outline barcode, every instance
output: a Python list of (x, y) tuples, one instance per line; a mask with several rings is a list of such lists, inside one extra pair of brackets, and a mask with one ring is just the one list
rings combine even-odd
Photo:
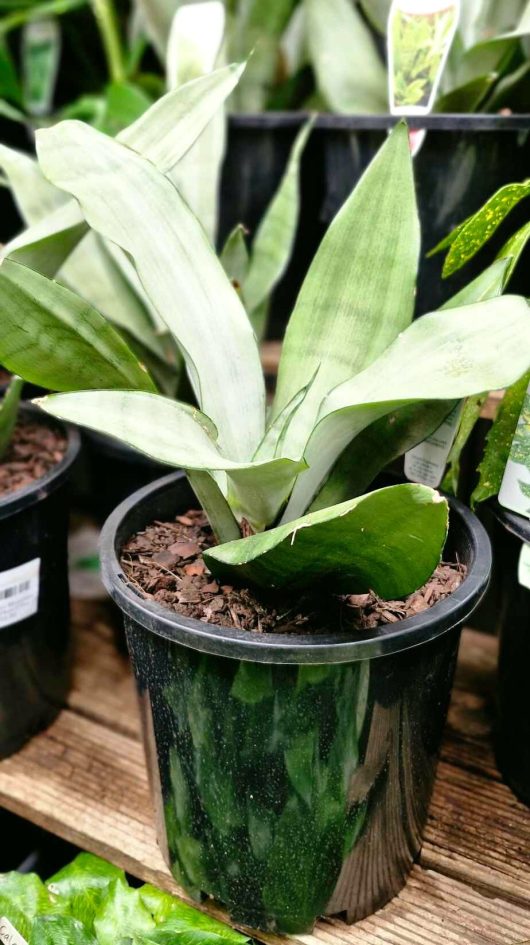
[(19, 594), (26, 592), (30, 587), (31, 581), (27, 580), (15, 585), (11, 586), (0, 590), (0, 600), (4, 599), (11, 598)]

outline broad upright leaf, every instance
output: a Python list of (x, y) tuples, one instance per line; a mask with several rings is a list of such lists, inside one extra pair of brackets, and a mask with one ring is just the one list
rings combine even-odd
[(53, 390), (68, 390), (84, 388), (127, 388), (150, 391), (157, 390), (147, 372), (127, 346), (123, 339), (101, 315), (75, 294), (45, 277), (10, 260), (5, 260), (0, 269), (0, 305), (2, 312), (2, 331), (0, 335), (0, 359), (4, 365), (27, 380)]
[(240, 292), (248, 271), (249, 261), (249, 253), (245, 239), (245, 229), (242, 224), (238, 224), (232, 231), (227, 238), (220, 254), (220, 260), (226, 274), (236, 289)]
[(18, 412), (24, 381), (21, 377), (14, 376), (9, 383), (5, 392), (0, 402), (0, 460), (4, 455), (10, 443), (12, 434), (16, 424)]
[(235, 4), (235, 9), (231, 10), (227, 4), (230, 15), (230, 27), (227, 34), (229, 56), (240, 60), (251, 56), (245, 75), (234, 96), (234, 109), (241, 112), (259, 112), (265, 109), (281, 66), (280, 53), (280, 40), (298, 0), (245, 0)]
[(215, 547), (204, 553), (205, 560), (212, 573), (223, 580), (254, 584), (266, 588), (300, 590), (321, 583), (349, 593), (364, 593), (372, 590), (385, 599), (399, 598), (415, 590), (429, 578), (439, 561), (447, 533), (448, 505), (437, 492), (417, 484), (404, 484), (375, 491), (347, 502), (314, 512), (261, 534)]
[(287, 449), (296, 452), (303, 449), (314, 424), (322, 400), (332, 387), (362, 370), (382, 352), (412, 320), (419, 249), (419, 229), (407, 129), (401, 122), (385, 143), (330, 226), (319, 248), (303, 284), (287, 329), (281, 359), (273, 415), (277, 415), (299, 390), (304, 388), (319, 368), (311, 391), (296, 415), (287, 436)]
[(291, 256), (298, 223), (300, 204), (300, 194), (299, 177), (300, 161), (314, 121), (310, 121), (302, 127), (295, 140), (289, 158), (288, 164), (279, 187), (258, 228), (253, 242), (249, 267), (243, 286), (245, 304), (250, 316), (261, 305), (269, 299), (271, 293), (285, 272)]
[[(90, 226), (106, 238), (118, 244), (134, 261), (143, 287), (181, 348), (192, 384), (200, 405), (217, 426), (221, 445), (236, 459), (250, 458), (261, 439), (264, 423), (264, 386), (257, 346), (245, 312), (203, 231), (176, 189), (152, 164), (129, 149), (91, 129), (75, 122), (65, 122), (38, 134), (39, 157), (47, 176), (78, 199)], [(212, 337), (216, 339), (215, 358), (210, 357)]]
[[(225, 19), (224, 7), (220, 0), (202, 0), (202, 2), (184, 3), (177, 11), (172, 23), (167, 56), (167, 74), (169, 87), (174, 88), (190, 80), (212, 72), (221, 50), (224, 35)], [(211, 120), (188, 153), (181, 160), (171, 173), (171, 178), (203, 226), (211, 242), (215, 243), (217, 233), (218, 199), (221, 169), (225, 151), (226, 126), (224, 113), (221, 109)]]
[(333, 111), (346, 114), (384, 112), (388, 111), (387, 74), (373, 38), (355, 6), (347, 0), (303, 0), (307, 17), (307, 36), (310, 55), (316, 75), (318, 87)]
[(530, 311), (525, 299), (514, 296), (503, 297), (424, 316), (416, 321), (393, 342), (381, 356), (360, 374), (332, 390), (322, 405), (319, 420), (304, 454), (309, 468), (299, 476), (284, 516), (285, 522), (297, 517), (306, 509), (344, 448), (367, 426), (398, 407), (417, 401), (458, 399), (513, 384), (530, 366)]
[(524, 198), (530, 194), (530, 180), (521, 183), (509, 184), (502, 187), (486, 202), (482, 208), (457, 227), (428, 254), (431, 255), (445, 249), (449, 248), (443, 269), (443, 276), (447, 277), (459, 269), (472, 258), (493, 235), (499, 226), (514, 207)]
[[(319, 492), (311, 506), (311, 510), (322, 508), (354, 497), (364, 492), (379, 473), (390, 463), (404, 454), (433, 433), (456, 405), (456, 401), (447, 400), (413, 404), (391, 412), (362, 431), (348, 446), (338, 460), (328, 480)], [(505, 286), (509, 260), (497, 260), (474, 280), (444, 304), (443, 309), (449, 309), (501, 295)]]

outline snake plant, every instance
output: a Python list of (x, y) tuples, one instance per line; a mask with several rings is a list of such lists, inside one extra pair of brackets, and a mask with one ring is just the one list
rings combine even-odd
[[(172, 181), (171, 170), (182, 146), (182, 127), (192, 119), (190, 111), (178, 121), (160, 121), (151, 114), (122, 142), (81, 123), (69, 120), (37, 133), (38, 159), (45, 177), (74, 199), (60, 209), (69, 226), (19, 248), (0, 266), (0, 300), (4, 328), (0, 342), (0, 359), (15, 372), (59, 392), (40, 401), (48, 413), (116, 437), (169, 466), (184, 467), (220, 543), (207, 553), (208, 564), (213, 573), (267, 587), (301, 587), (325, 576), (329, 584), (363, 592), (371, 588), (385, 598), (405, 595), (426, 581), (439, 561), (447, 533), (448, 502), (430, 488), (410, 483), (366, 492), (365, 468), (372, 478), (385, 463), (434, 430), (458, 399), (514, 383), (530, 366), (530, 315), (524, 298), (503, 296), (503, 272), (498, 269), (474, 281), (455, 298), (453, 306), (412, 321), (420, 236), (406, 124), (397, 125), (330, 226), (306, 277), (286, 331), (274, 404), (268, 412), (257, 342), (245, 308), (203, 230)], [(197, 406), (161, 396), (151, 375), (99, 312), (49, 276), (88, 229), (120, 249), (132, 265), (147, 298), (181, 351)], [(340, 460), (368, 434), (360, 463), (341, 469)]]

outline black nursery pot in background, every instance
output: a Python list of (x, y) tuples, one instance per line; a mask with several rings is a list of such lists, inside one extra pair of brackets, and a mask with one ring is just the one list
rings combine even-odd
[(158, 818), (158, 839), (175, 878), (197, 899), (207, 893), (226, 905), (232, 919), (262, 929), (288, 933), (309, 932), (320, 914), (343, 914), (351, 922), (376, 910), (400, 890), (421, 844), (450, 693), (461, 626), (485, 591), (490, 569), (490, 546), (479, 521), (459, 503), (453, 502), (448, 552), (468, 564), (468, 575), (458, 591), (420, 616), (362, 635), (331, 633), (325, 636), (262, 635), (188, 619), (141, 598), (126, 582), (118, 558), (125, 540), (154, 520), (168, 520), (194, 506), (194, 496), (182, 474), (173, 474), (139, 491), (114, 512), (103, 529), (101, 547), (104, 582), (122, 610), (142, 708), (147, 759)]
[(500, 526), (495, 544), (496, 566), (499, 570), (502, 592), (500, 615), (500, 647), (498, 677), (498, 713), (496, 733), (496, 755), (503, 777), (520, 799), (530, 805), (530, 691), (528, 685), (528, 668), (530, 664), (530, 590), (518, 582), (518, 563), (523, 543), (530, 543), (530, 520), (504, 509), (496, 502), (493, 509)]
[[(422, 314), (438, 307), (483, 268), (483, 262), (468, 264), (461, 273), (442, 283), (440, 276), (443, 254), (428, 260), (424, 257), (454, 226), (476, 210), (502, 185), (527, 178), (530, 164), (530, 115), (434, 115), (409, 119), (411, 127), (428, 129), (425, 141), (414, 161), (416, 184), (423, 239), (417, 303), (417, 313)], [(301, 218), (291, 264), (275, 295), (269, 337), (281, 338), (302, 281), (327, 227), (397, 120), (389, 116), (344, 116), (320, 115), (307, 144), (302, 163)], [(281, 179), (295, 135), (307, 116), (302, 113), (268, 113), (257, 115), (234, 115), (230, 117), (228, 145), (222, 180), (220, 233), (221, 244), (235, 224), (241, 222), (254, 232)], [(518, 291), (517, 274), (511, 284), (513, 291)], [(523, 222), (528, 218), (524, 205), (520, 210)], [(499, 235), (499, 249), (504, 236)]]
[[(65, 703), (69, 685), (69, 605), (67, 559), (68, 513), (68, 480), (79, 449), (79, 433), (70, 428), (66, 452), (62, 460), (44, 476), (27, 487), (0, 498), (0, 758), (6, 757), (19, 749), (28, 739), (51, 723)], [(30, 407), (23, 407), (24, 412), (33, 421), (65, 429)]]

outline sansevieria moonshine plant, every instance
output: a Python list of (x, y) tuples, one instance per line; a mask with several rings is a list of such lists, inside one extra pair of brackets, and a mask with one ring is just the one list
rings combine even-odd
[[(266, 590), (269, 603), (286, 593), (353, 594), (374, 591), (382, 598), (401, 598), (425, 584), (438, 563), (448, 534), (448, 503), (438, 492), (415, 482), (366, 491), (382, 467), (436, 429), (458, 399), (513, 383), (530, 364), (530, 315), (525, 298), (502, 296), (509, 260), (497, 262), (440, 310), (412, 322), (420, 239), (407, 127), (398, 124), (331, 225), (308, 272), (286, 332), (274, 402), (268, 411), (257, 341), (245, 308), (202, 228), (175, 186), (172, 169), (199, 132), (194, 109), (172, 113), (176, 100), (166, 97), (116, 141), (79, 122), (64, 122), (38, 134), (38, 158), (45, 177), (71, 197), (55, 220), (24, 234), (0, 264), (1, 361), (18, 374), (57, 391), (39, 402), (53, 415), (114, 436), (172, 467), (182, 467), (218, 541), (203, 554), (207, 566), (225, 587), (240, 584)], [(329, 626), (322, 635), (260, 634), (186, 618), (135, 592), (120, 570), (120, 549), (128, 537), (161, 516), (184, 515), (191, 500), (178, 474), (146, 488), (111, 517), (102, 540), (104, 579), (123, 609), (150, 742), (149, 761), (154, 765), (162, 847), (175, 876), (193, 895), (214, 894), (240, 922), (283, 932), (307, 932), (321, 912), (344, 912), (351, 921), (378, 907), (399, 889), (420, 846), (461, 623), (483, 591), (488, 573), (487, 543), (470, 513), (454, 505), (450, 554), (462, 549), (469, 576), (451, 598), (401, 624), (362, 635)], [(185, 362), (195, 404), (163, 397), (144, 365), (100, 313), (51, 277), (88, 229), (119, 250), (133, 266), (146, 298), (175, 340)]]

